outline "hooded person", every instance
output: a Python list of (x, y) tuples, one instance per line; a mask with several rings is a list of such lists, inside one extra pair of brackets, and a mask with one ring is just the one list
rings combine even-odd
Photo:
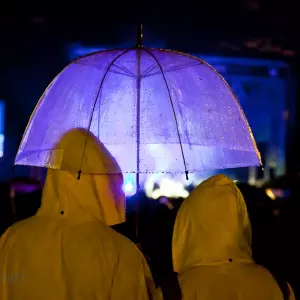
[[(41, 206), (36, 215), (13, 225), (5, 232), (0, 241), (0, 300), (48, 300), (127, 299), (148, 299), (154, 291), (151, 273), (146, 262), (140, 251), (128, 239), (114, 231), (109, 226), (125, 222), (125, 196), (122, 190), (123, 177), (116, 161), (95, 136), (82, 129), (73, 129), (64, 135), (53, 152), (49, 164), (60, 170), (48, 169)], [(81, 167), (82, 173), (78, 181), (78, 171)]]
[[(182, 204), (177, 215), (174, 227), (172, 245), (173, 267), (178, 276), (180, 286), (183, 299), (190, 300), (204, 299), (209, 300), (218, 299), (239, 300), (260, 300), (282, 300), (284, 297), (276, 281), (266, 269), (254, 263), (252, 256), (251, 242), (252, 236), (250, 223), (245, 202), (241, 193), (233, 181), (223, 175), (218, 175), (208, 179), (199, 185)], [(288, 299), (294, 299), (293, 292), (290, 288)]]

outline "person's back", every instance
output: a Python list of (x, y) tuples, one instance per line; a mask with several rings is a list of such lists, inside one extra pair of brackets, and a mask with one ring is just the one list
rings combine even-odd
[(184, 299), (222, 299), (226, 300), (245, 299), (261, 300), (272, 299), (283, 299), (281, 292), (275, 280), (267, 270), (253, 263), (232, 263), (224, 264), (213, 266), (198, 266), (190, 269), (180, 275), (179, 278), (180, 284), (183, 290)]
[[(277, 282), (266, 269), (255, 264), (252, 259), (251, 240), (251, 228), (245, 203), (240, 192), (233, 182), (224, 175), (217, 175), (200, 184), (183, 203), (177, 216), (174, 229), (172, 246), (174, 271), (178, 274), (183, 299), (188, 300), (206, 299), (255, 300), (282, 300), (283, 296)], [(289, 299), (295, 299), (291, 289)]]
[(1, 273), (2, 277), (0, 298), (12, 300), (16, 299), (75, 299), (122, 299), (134, 297), (134, 299), (148, 299), (146, 283), (143, 274), (147, 272), (147, 268), (143, 269), (143, 258), (138, 250), (127, 239), (105, 225), (96, 221), (86, 222), (82, 224), (74, 225), (68, 224), (67, 220), (58, 221), (36, 216), (18, 223), (11, 227), (2, 241), (1, 256), (6, 257), (5, 263), (1, 258)]
[[(102, 149), (105, 153), (99, 153), (98, 145), (89, 138), (86, 158), (84, 163), (98, 164), (116, 164), (116, 170), (115, 175), (93, 175), (83, 173), (78, 181), (76, 172), (48, 170), (41, 207), (35, 216), (17, 223), (10, 227), (1, 238), (0, 243), (0, 300), (6, 300), (44, 300), (127, 299), (148, 299), (147, 282), (147, 275), (151, 285), (151, 275), (141, 253), (131, 242), (107, 226), (123, 222), (125, 213), (125, 198), (121, 189), (122, 185), (122, 176), (115, 161)], [(78, 141), (84, 141), (86, 134), (83, 130), (73, 132), (66, 138), (70, 143), (72, 151), (68, 148), (61, 164), (61, 169), (65, 170), (64, 164), (71, 163), (75, 156), (73, 150), (80, 152)]]

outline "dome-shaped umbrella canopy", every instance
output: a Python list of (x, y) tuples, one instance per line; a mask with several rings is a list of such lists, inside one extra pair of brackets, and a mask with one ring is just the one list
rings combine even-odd
[[(166, 50), (142, 48), (123, 49), (98, 52), (78, 59), (69, 64), (50, 84), (40, 99), (29, 121), (14, 164), (46, 167), (60, 169), (59, 163), (53, 163), (53, 157), (63, 156), (63, 149), (58, 148), (59, 141), (64, 134), (74, 128), (82, 128), (93, 133), (105, 146), (117, 160), (123, 172), (143, 173), (158, 172), (195, 172), (207, 170), (251, 166), (260, 164), (260, 156), (246, 118), (234, 94), (224, 79), (209, 65), (201, 59), (182, 53)], [(81, 171), (97, 174), (97, 169)], [(88, 154), (83, 143), (82, 148), (83, 156)]]

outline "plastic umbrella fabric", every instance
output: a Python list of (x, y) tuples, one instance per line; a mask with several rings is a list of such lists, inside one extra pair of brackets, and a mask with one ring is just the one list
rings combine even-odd
[[(180, 52), (142, 47), (135, 48), (100, 51), (73, 61), (53, 80), (40, 99), (29, 121), (16, 157), (15, 164), (61, 169), (59, 163), (53, 163), (52, 156), (63, 155), (63, 150), (56, 147), (63, 134), (74, 128), (83, 128), (93, 133), (105, 146), (117, 160), (123, 172), (138, 173), (165, 172), (170, 173), (198, 172), (208, 170), (252, 166), (261, 164), (259, 152), (245, 116), (234, 94), (222, 76), (203, 60)], [(97, 169), (82, 170), (78, 161), (78, 170), (87, 173), (99, 173)], [(160, 157), (160, 163), (156, 162), (156, 155)], [(83, 156), (88, 155), (83, 148)], [(168, 160), (168, 165), (164, 164), (164, 160)], [(107, 169), (107, 174), (114, 171)]]

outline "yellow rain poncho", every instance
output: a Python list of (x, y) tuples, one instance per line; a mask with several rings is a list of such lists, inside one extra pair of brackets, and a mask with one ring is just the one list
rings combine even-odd
[[(89, 135), (80, 181), (76, 178), (87, 132), (79, 128), (69, 132), (60, 140), (59, 147), (64, 151), (54, 156), (52, 163), (59, 164), (60, 168), (65, 171), (48, 170), (43, 194), (41, 207), (35, 216), (15, 224), (7, 230), (0, 240), (0, 300), (80, 300), (149, 299), (147, 291), (154, 292), (151, 274), (143, 256), (133, 243), (107, 226), (125, 222), (125, 197), (122, 191), (123, 177), (116, 162), (93, 135)], [(114, 166), (115, 175), (95, 175), (85, 174), (84, 170), (103, 170), (109, 165), (111, 171)]]
[[(282, 300), (283, 296), (277, 282), (266, 269), (255, 264), (252, 259), (251, 238), (251, 229), (246, 206), (242, 195), (234, 183), (224, 175), (217, 175), (205, 181), (197, 187), (183, 203), (178, 213), (174, 227), (172, 247), (174, 271), (179, 274), (179, 280), (184, 300), (262, 300)], [(290, 299), (294, 299), (293, 292), (291, 291)]]

